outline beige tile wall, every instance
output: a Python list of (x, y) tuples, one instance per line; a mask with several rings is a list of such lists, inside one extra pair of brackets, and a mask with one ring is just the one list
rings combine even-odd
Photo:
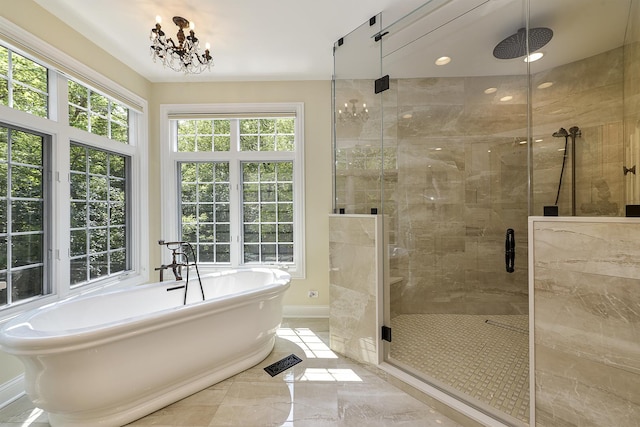
[[(533, 150), (533, 190), (532, 215), (543, 215), (543, 206), (555, 203), (563, 159), (565, 142), (564, 138), (556, 138), (551, 135), (562, 127), (569, 131), (574, 125), (581, 130), (581, 136), (576, 139), (575, 153), (576, 157), (576, 216), (623, 216), (625, 203), (623, 166), (624, 160), (623, 114), (624, 97), (623, 93), (624, 49), (621, 47), (592, 57), (532, 74), (532, 132), (534, 141)], [(570, 137), (558, 207), (561, 216), (572, 215), (571, 197), (572, 177), (571, 139)], [(545, 82), (554, 83), (550, 88), (538, 89), (539, 85)]]
[(379, 360), (379, 340), (378, 320), (380, 308), (378, 302), (382, 295), (383, 272), (382, 267), (382, 235), (381, 216), (371, 215), (329, 215), (330, 257), (330, 349), (360, 362), (377, 364)]
[(636, 219), (622, 219), (606, 222), (591, 218), (555, 219), (532, 217), (529, 224), (532, 230), (533, 272), (531, 285), (534, 297), (534, 323), (535, 409), (536, 425), (548, 427), (577, 426), (601, 426), (634, 427), (640, 426), (640, 306), (640, 221)]
[[(336, 81), (336, 98), (355, 98), (365, 101), (370, 108), (370, 120), (357, 123), (338, 123), (336, 130), (336, 208), (345, 207), (348, 213), (368, 213), (372, 207), (383, 208), (389, 219), (389, 235), (391, 276), (403, 279), (392, 287), (392, 314), (413, 313), (521, 314), (527, 312), (527, 260), (526, 219), (529, 212), (527, 170), (528, 154), (527, 135), (527, 77), (516, 76), (392, 79), (390, 90), (383, 92), (384, 117), (382, 142), (380, 101), (371, 96), (371, 81)], [(576, 143), (576, 214), (584, 216), (624, 216), (624, 139), (623, 114), (623, 47), (589, 58), (532, 75), (533, 101), (533, 137), (543, 141), (533, 142), (532, 214), (541, 215), (543, 205), (554, 205), (562, 164), (564, 139), (550, 136), (561, 127), (578, 126), (582, 132)], [(508, 227), (516, 231), (516, 272), (506, 273), (504, 263), (504, 237)], [(567, 159), (559, 202), (561, 216), (571, 214), (571, 159)], [(537, 84), (553, 81), (551, 88), (537, 90)], [(510, 101), (501, 103), (500, 98), (508, 93), (515, 97)], [(497, 87), (495, 94), (484, 94), (486, 87)]]

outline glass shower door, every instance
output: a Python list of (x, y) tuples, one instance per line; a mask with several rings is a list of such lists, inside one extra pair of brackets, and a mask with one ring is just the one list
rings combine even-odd
[[(472, 2), (432, 2), (383, 31), (382, 46), (382, 74), (390, 76), (390, 89), (381, 93), (383, 110), (383, 152), (393, 161), (394, 173), (384, 173), (384, 213), (387, 219), (390, 276), (388, 321), (393, 331), (387, 361), (483, 410), (514, 424), (528, 422), (528, 330), (527, 239), (529, 142), (527, 133), (528, 97), (528, 67), (522, 58), (504, 61), (491, 55), (496, 41), (483, 39), (483, 27), (495, 25), (496, 3), (480, 1)], [(499, 3), (506, 35), (526, 26), (524, 0)], [(469, 32), (464, 46), (451, 45), (452, 33)]]
[(334, 46), (333, 110), (334, 116), (334, 196), (336, 213), (359, 214), (370, 214), (371, 209), (381, 210), (382, 179), (381, 175), (383, 164), (382, 157), (382, 136), (379, 131), (382, 118), (381, 99), (374, 92), (375, 80), (380, 76), (380, 44), (374, 40), (374, 35), (380, 32), (382, 18), (378, 15), (337, 41)]

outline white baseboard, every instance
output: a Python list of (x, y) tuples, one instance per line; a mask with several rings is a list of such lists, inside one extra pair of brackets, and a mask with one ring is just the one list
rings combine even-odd
[(312, 306), (302, 305), (285, 305), (283, 308), (283, 317), (288, 318), (329, 318), (329, 306), (327, 305), (318, 306), (316, 305)]
[(0, 409), (6, 406), (19, 398), (25, 394), (24, 379), (24, 373), (13, 379), (3, 384), (0, 384)]

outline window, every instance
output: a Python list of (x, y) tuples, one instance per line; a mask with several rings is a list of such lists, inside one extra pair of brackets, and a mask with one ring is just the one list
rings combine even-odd
[(230, 226), (230, 191), (229, 162), (223, 162), (201, 163), (197, 162), (180, 162), (181, 198), (181, 224), (182, 234), (180, 239), (192, 243), (197, 250), (198, 262), (225, 263), (230, 263), (230, 247), (231, 243)]
[(172, 218), (164, 231), (166, 239), (173, 238), (190, 242), (197, 248), (198, 262), (205, 267), (211, 267), (271, 264), (287, 265), (295, 278), (304, 276), (303, 224), (303, 181), (302, 104), (245, 104), (239, 105), (197, 106), (207, 112), (181, 112), (169, 113), (168, 109), (190, 109), (190, 106), (162, 106), (167, 122), (165, 165), (174, 171), (175, 181), (167, 181), (163, 188), (174, 188), (175, 195), (166, 195), (166, 207), (176, 203), (180, 213), (172, 217), (171, 208), (166, 211), (167, 218)]
[(69, 124), (74, 127), (124, 143), (128, 143), (129, 139), (128, 132), (128, 121), (129, 109), (106, 96), (100, 94), (83, 85), (72, 80), (68, 80), (69, 118)]
[(128, 267), (127, 258), (128, 224), (127, 211), (128, 157), (72, 143), (70, 150), (70, 192), (71, 196), (70, 235), (70, 270), (71, 286), (80, 283), (126, 271)]
[(45, 231), (49, 227), (46, 223), (48, 205), (44, 196), (49, 192), (46, 180), (47, 172), (45, 159), (47, 155), (43, 136), (26, 131), (0, 126), (0, 307), (41, 295), (49, 291), (45, 278), (48, 272), (45, 256), (47, 252), (47, 243)]
[(293, 263), (294, 210), (293, 183), (293, 161), (281, 162), (241, 162), (242, 178), (243, 246), (242, 250), (244, 263)]
[[(32, 51), (46, 51), (49, 58), (67, 67), (65, 74), (32, 60), (0, 41), (0, 230), (0, 319), (72, 294), (78, 289), (96, 288), (117, 283), (138, 284), (147, 281), (147, 228), (145, 111), (146, 102), (71, 59), (64, 54), (3, 21), (2, 35), (7, 34)], [(81, 82), (86, 79), (101, 88), (96, 89)], [(67, 77), (68, 73), (75, 75), (73, 80)]]
[(47, 69), (43, 66), (20, 55), (0, 45), (0, 104), (41, 117), (47, 117), (48, 111), (48, 86)]

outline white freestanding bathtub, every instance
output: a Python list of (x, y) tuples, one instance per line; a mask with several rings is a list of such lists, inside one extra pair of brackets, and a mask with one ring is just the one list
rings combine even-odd
[(264, 269), (233, 270), (203, 276), (204, 301), (196, 278), (189, 282), (187, 303), (184, 305), (184, 282), (169, 281), (90, 295), (75, 297), (33, 310), (7, 323), (0, 331), (0, 349), (20, 358), (25, 367), (26, 392), (35, 405), (47, 411), (51, 426), (121, 426), (249, 368), (263, 360), (272, 350), (275, 340), (275, 333), (281, 322), (283, 295), (290, 283), (290, 274), (278, 270)]

